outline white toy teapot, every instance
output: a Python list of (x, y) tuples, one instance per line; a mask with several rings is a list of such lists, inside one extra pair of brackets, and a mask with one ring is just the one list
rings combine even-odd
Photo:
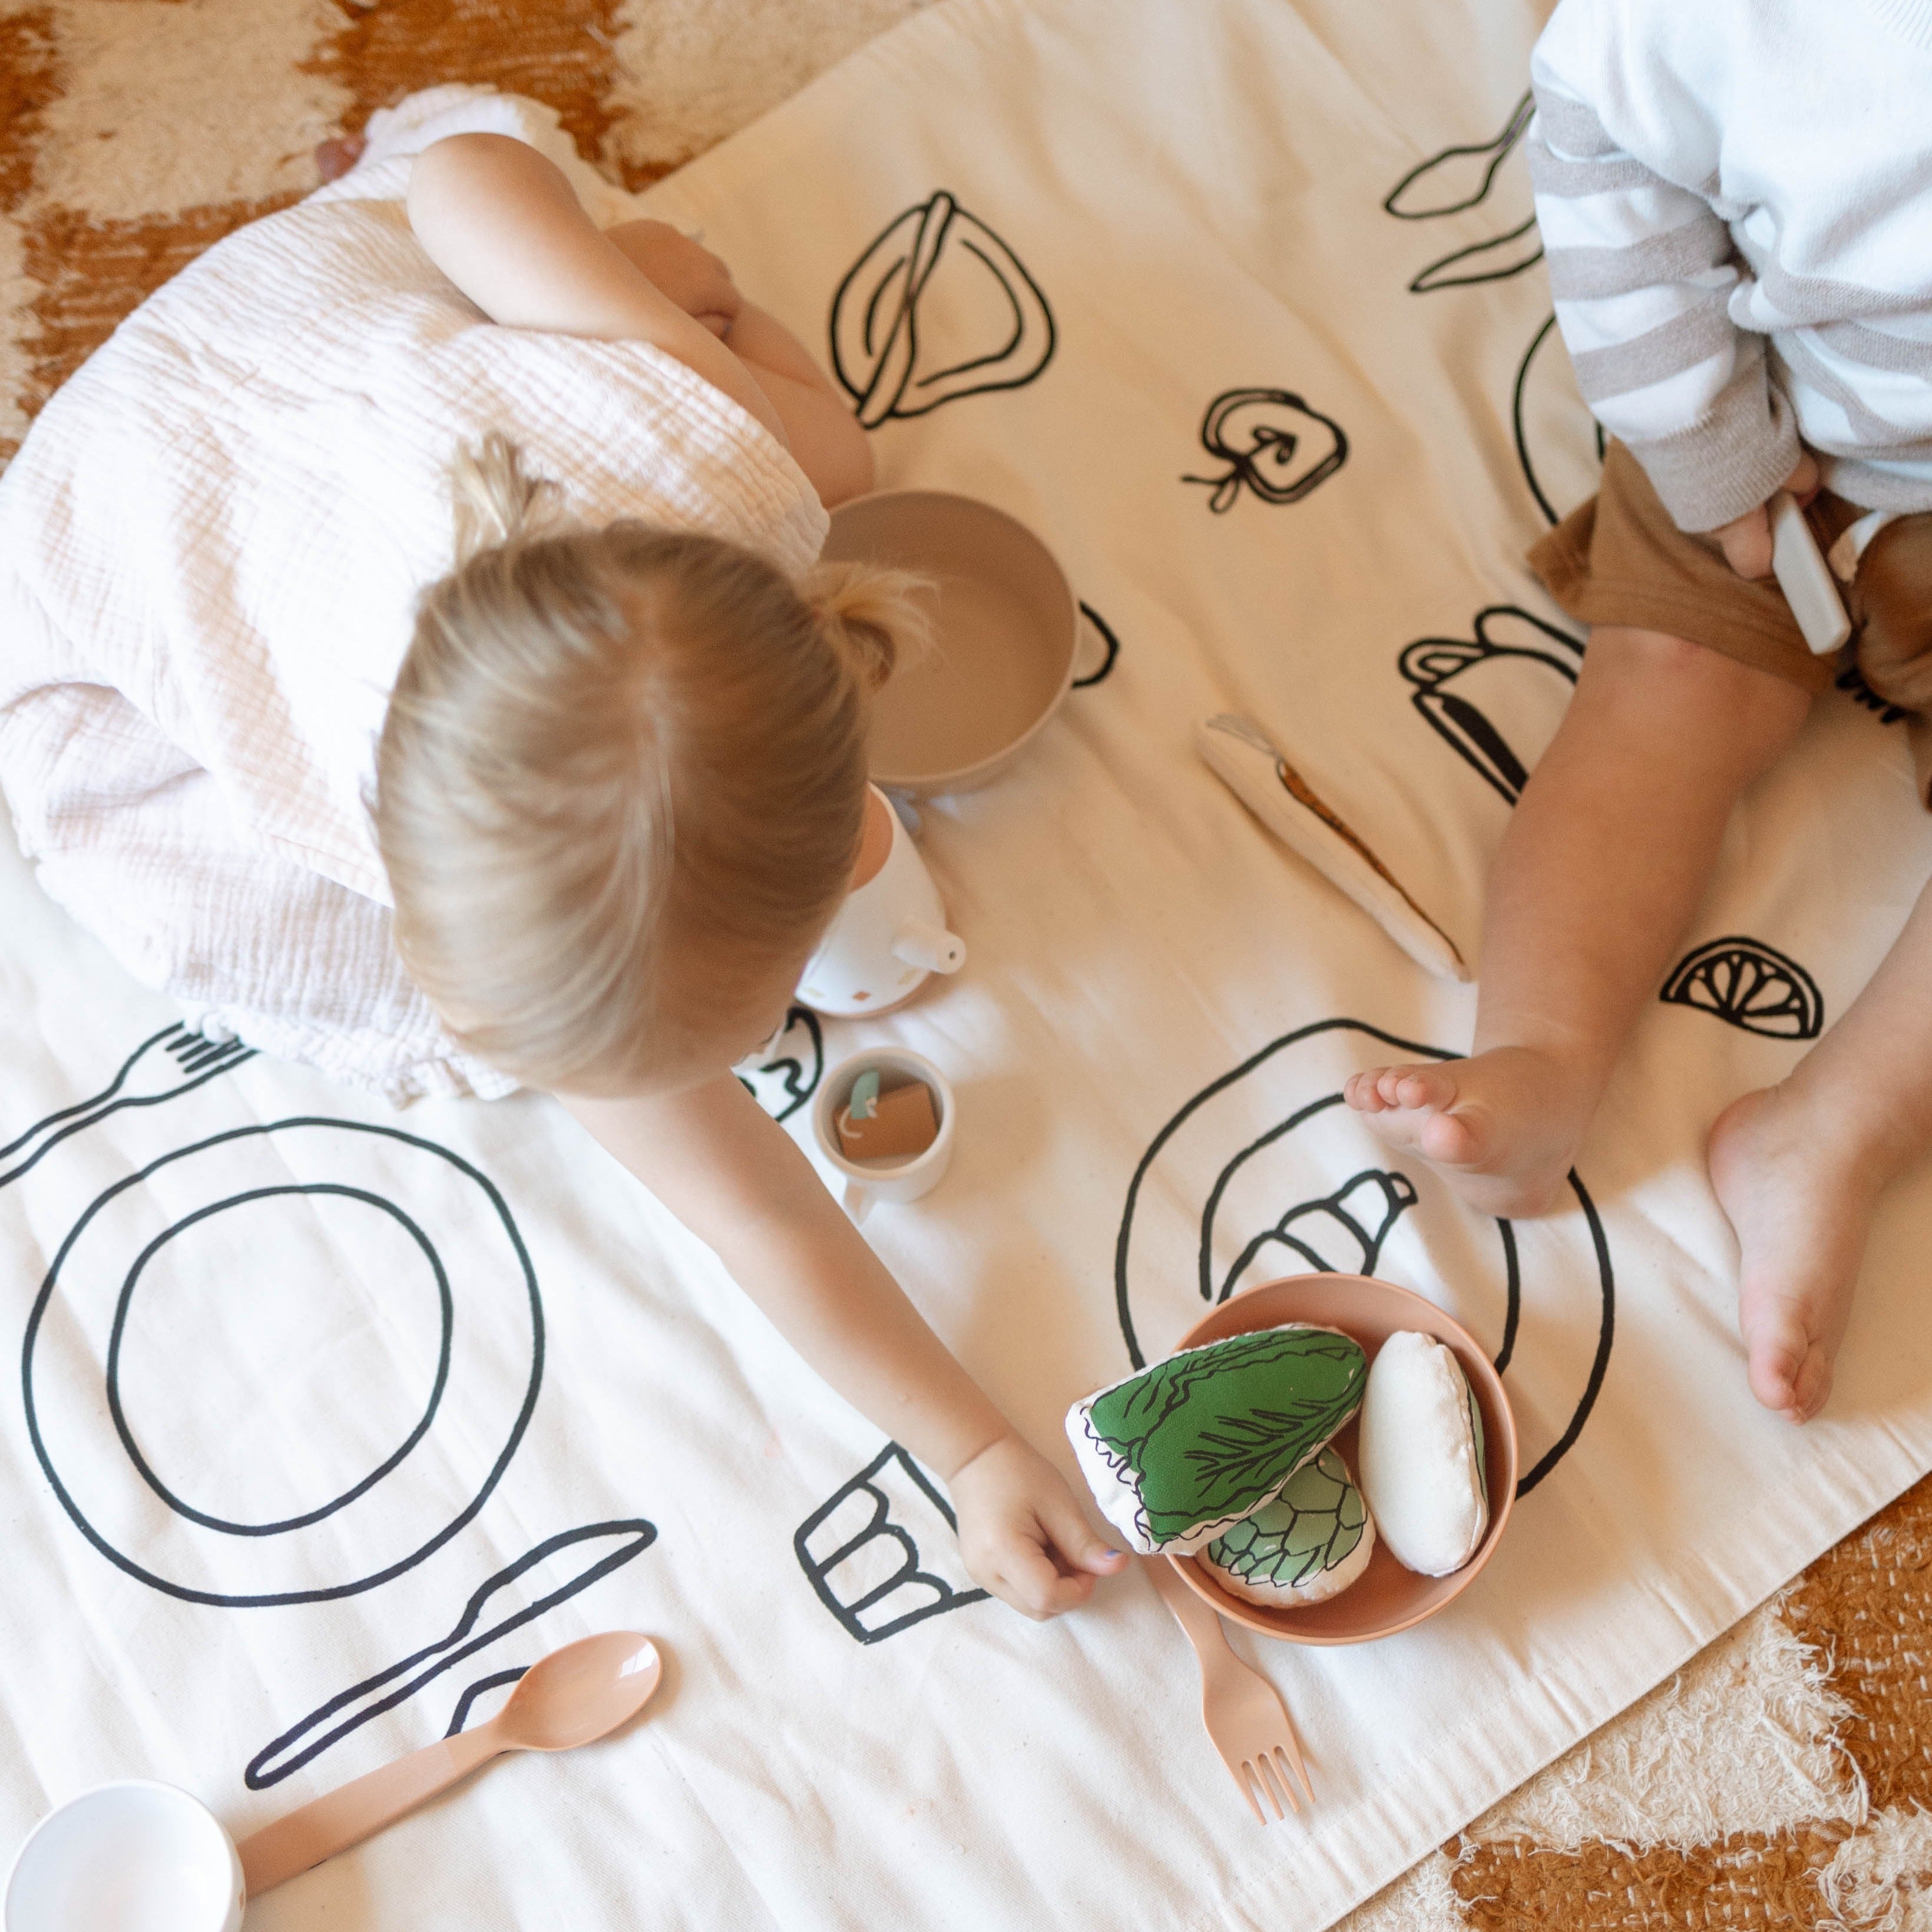
[(806, 968), (796, 990), (800, 1001), (822, 1015), (848, 1016), (890, 1011), (911, 998), (932, 973), (955, 974), (965, 962), (964, 944), (946, 928), (944, 903), (908, 831), (881, 791), (868, 786), (866, 824), (852, 889)]

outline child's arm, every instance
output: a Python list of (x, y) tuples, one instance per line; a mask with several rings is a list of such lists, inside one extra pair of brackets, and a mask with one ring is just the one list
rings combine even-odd
[(608, 1100), (560, 1096), (566, 1108), (710, 1246), (804, 1360), (837, 1391), (948, 1484), (958, 1513), (962, 1556), (976, 1581), (1029, 1616), (1047, 1617), (1087, 1601), (1096, 1576), (1112, 1574), (1126, 1560), (1097, 1538), (1058, 1471), (1022, 1440), (934, 1334), (830, 1196), (802, 1153), (729, 1075), (673, 1096)]
[(436, 266), (493, 320), (504, 325), (611, 340), (644, 340), (677, 358), (741, 405), (789, 447), (784, 418), (752, 371), (711, 330), (669, 298), (590, 220), (562, 172), (533, 148), (509, 136), (478, 133), (448, 136), (425, 149), (413, 165), (406, 204), (413, 232)]
[(875, 477), (869, 438), (846, 400), (796, 338), (766, 311), (742, 299), (724, 262), (666, 223), (640, 218), (605, 231), (608, 238), (665, 294), (717, 336), (752, 372), (784, 422), (794, 454), (828, 508), (872, 489)]
[(1713, 533), (1753, 518), (1798, 467), (1801, 452), (1793, 414), (1769, 375), (1763, 337), (1733, 321), (1731, 307), (1744, 274), (1729, 226), (1713, 205), (1728, 102), (1712, 96), (1708, 73), (1682, 70), (1684, 52), (1660, 26), (1661, 10), (1582, 5), (1559, 8), (1532, 56), (1537, 111), (1526, 143), (1556, 310), (1583, 397), (1600, 423), (1632, 452), (1681, 530)]

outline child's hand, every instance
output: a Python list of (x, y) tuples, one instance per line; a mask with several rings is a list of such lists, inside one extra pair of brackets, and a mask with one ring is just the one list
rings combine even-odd
[[(1751, 580), (1772, 575), (1773, 545), (1768, 506), (1762, 505), (1714, 532), (1729, 563), (1737, 575)], [(1808, 454), (1802, 455), (1797, 466), (1781, 488), (1792, 495), (1802, 506), (1808, 503), (1820, 489), (1820, 478), (1816, 460)]]
[(1086, 1603), (1096, 1576), (1116, 1574), (1126, 1564), (1126, 1555), (1111, 1548), (1092, 1531), (1082, 1509), (1057, 1469), (1017, 1436), (1009, 1432), (995, 1440), (956, 1472), (948, 1485), (957, 1512), (959, 1540), (966, 1567), (977, 1582), (1026, 1616), (1040, 1621)]
[(723, 340), (742, 307), (742, 298), (726, 262), (665, 222), (640, 218), (614, 226), (604, 233), (665, 296), (718, 338)]

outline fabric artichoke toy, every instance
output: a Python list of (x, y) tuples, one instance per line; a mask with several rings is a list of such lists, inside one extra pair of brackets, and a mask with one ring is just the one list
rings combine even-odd
[(1180, 1352), (1074, 1404), (1066, 1429), (1080, 1466), (1103, 1514), (1140, 1554), (1191, 1553), (1279, 1496), (1295, 1472), (1317, 1454), (1358, 1410), (1367, 1376), (1364, 1352), (1354, 1340), (1334, 1330), (1301, 1324), (1238, 1335)]
[(1228, 1528), (1195, 1558), (1229, 1594), (1276, 1607), (1301, 1607), (1325, 1600), (1350, 1586), (1366, 1568), (1376, 1541), (1374, 1522), (1340, 1452), (1330, 1445), (1295, 1472), (1279, 1496), (1249, 1517)]

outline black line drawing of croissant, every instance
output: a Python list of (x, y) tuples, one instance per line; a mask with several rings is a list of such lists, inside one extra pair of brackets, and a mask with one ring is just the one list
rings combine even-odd
[(1021, 387), (1037, 378), (1052, 358), (1058, 339), (1054, 319), (1042, 290), (1006, 244), (943, 188), (894, 218), (839, 282), (830, 316), (830, 356), (836, 377), (853, 398), (859, 421), (869, 430), (892, 418), (916, 417), (965, 395)]

